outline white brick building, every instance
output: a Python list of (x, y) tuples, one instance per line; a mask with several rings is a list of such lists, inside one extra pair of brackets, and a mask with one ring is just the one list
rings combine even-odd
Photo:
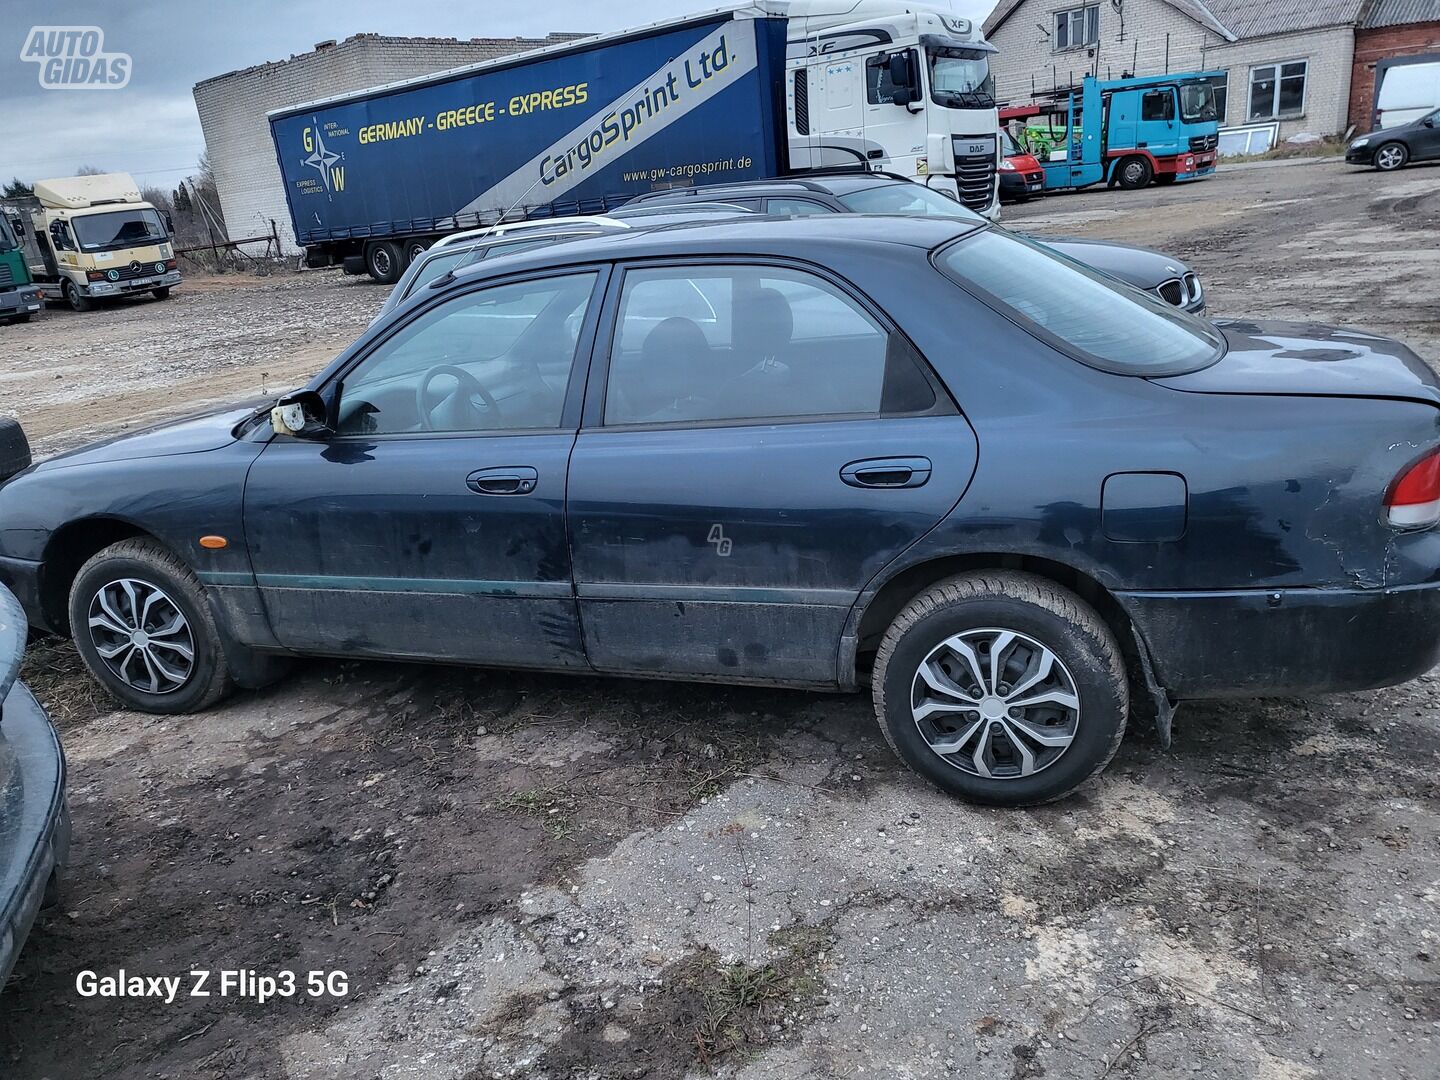
[(992, 62), (1000, 102), (1018, 104), (1055, 87), (1077, 83), (1086, 73), (1111, 78), (1206, 70), (1226, 72), (1223, 87), (1216, 85), (1223, 129), (1273, 125), (1278, 141), (1301, 131), (1331, 136), (1345, 131), (1354, 45), (1354, 29), (1365, 0), (1001, 0), (984, 25), (986, 36), (1000, 51)]
[(271, 110), (551, 45), (586, 35), (553, 33), (544, 38), (479, 38), (467, 40), (444, 38), (409, 38), (362, 34), (338, 42), (319, 43), (313, 51), (211, 78), (196, 84), (193, 91), (228, 230), (232, 237), (265, 234), (275, 220), (285, 252), (297, 252), (283, 185), (266, 116)]

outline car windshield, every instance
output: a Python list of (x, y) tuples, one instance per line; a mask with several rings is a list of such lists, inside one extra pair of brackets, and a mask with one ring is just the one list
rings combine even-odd
[(1180, 86), (1180, 106), (1182, 119), (1187, 122), (1215, 121), (1218, 117), (1214, 89), (1209, 83), (1187, 83)]
[(167, 240), (167, 232), (158, 211), (149, 208), (76, 216), (71, 219), (80, 248), (86, 251), (100, 251), (157, 244)]
[(917, 183), (901, 181), (891, 184), (868, 186), (847, 194), (837, 196), (840, 202), (855, 213), (957, 218), (977, 224), (983, 224), (985, 219), (947, 196)]
[(1223, 355), (1223, 340), (1203, 321), (1027, 239), (993, 228), (960, 239), (938, 252), (937, 265), (945, 274), (1035, 336), (1092, 367), (1118, 374), (1149, 376), (1182, 374), (1207, 367)]
[(1008, 129), (1001, 128), (1000, 133), (1003, 156), (1009, 157), (1026, 153), (1018, 144)]
[(927, 52), (932, 98), (936, 104), (946, 107), (973, 108), (992, 108), (994, 104), (994, 81), (990, 71), (986, 51), (951, 47), (931, 47)]

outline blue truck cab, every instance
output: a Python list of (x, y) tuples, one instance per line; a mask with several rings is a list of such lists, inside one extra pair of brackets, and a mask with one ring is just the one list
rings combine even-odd
[(1039, 103), (1001, 109), (1001, 120), (1027, 120), (1026, 139), (1045, 169), (1045, 189), (1073, 189), (1100, 183), (1131, 189), (1202, 178), (1215, 172), (1219, 130), (1214, 84), (1224, 73), (1190, 72), (1106, 80), (1086, 76), (1079, 85), (1060, 89)]

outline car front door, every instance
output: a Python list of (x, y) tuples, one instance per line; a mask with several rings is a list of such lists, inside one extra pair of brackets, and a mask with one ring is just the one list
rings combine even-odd
[(604, 361), (591, 376), (583, 424), (571, 462), (569, 508), (576, 587), (587, 654), (600, 670), (833, 685), (843, 628), (858, 595), (875, 574), (955, 507), (973, 472), (977, 449), (973, 431), (906, 338), (846, 283), (814, 269), (780, 263), (632, 264), (612, 287), (598, 340), (609, 344)]
[(1415, 149), (1413, 156), (1416, 160), (1432, 160), (1440, 157), (1440, 109), (1426, 117), (1420, 122), (1411, 141)]
[(335, 433), (324, 440), (274, 436), (249, 472), (244, 501), (246, 537), (259, 590), (276, 637), (284, 645), (302, 651), (544, 667), (583, 667), (564, 518), (566, 469), (579, 421), (586, 349), (603, 274), (591, 270), (487, 285), (435, 303), (396, 325), (323, 391), (334, 396)]

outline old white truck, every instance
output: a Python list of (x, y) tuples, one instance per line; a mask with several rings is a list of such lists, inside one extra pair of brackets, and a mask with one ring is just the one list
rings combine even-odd
[(7, 202), (12, 211), (19, 209), (22, 228), (28, 223), (23, 239), (29, 273), (47, 300), (67, 302), (75, 311), (88, 311), (97, 301), (148, 292), (162, 301), (181, 280), (166, 213), (144, 200), (138, 186), (128, 173), (110, 173), (36, 181), (33, 196)]

